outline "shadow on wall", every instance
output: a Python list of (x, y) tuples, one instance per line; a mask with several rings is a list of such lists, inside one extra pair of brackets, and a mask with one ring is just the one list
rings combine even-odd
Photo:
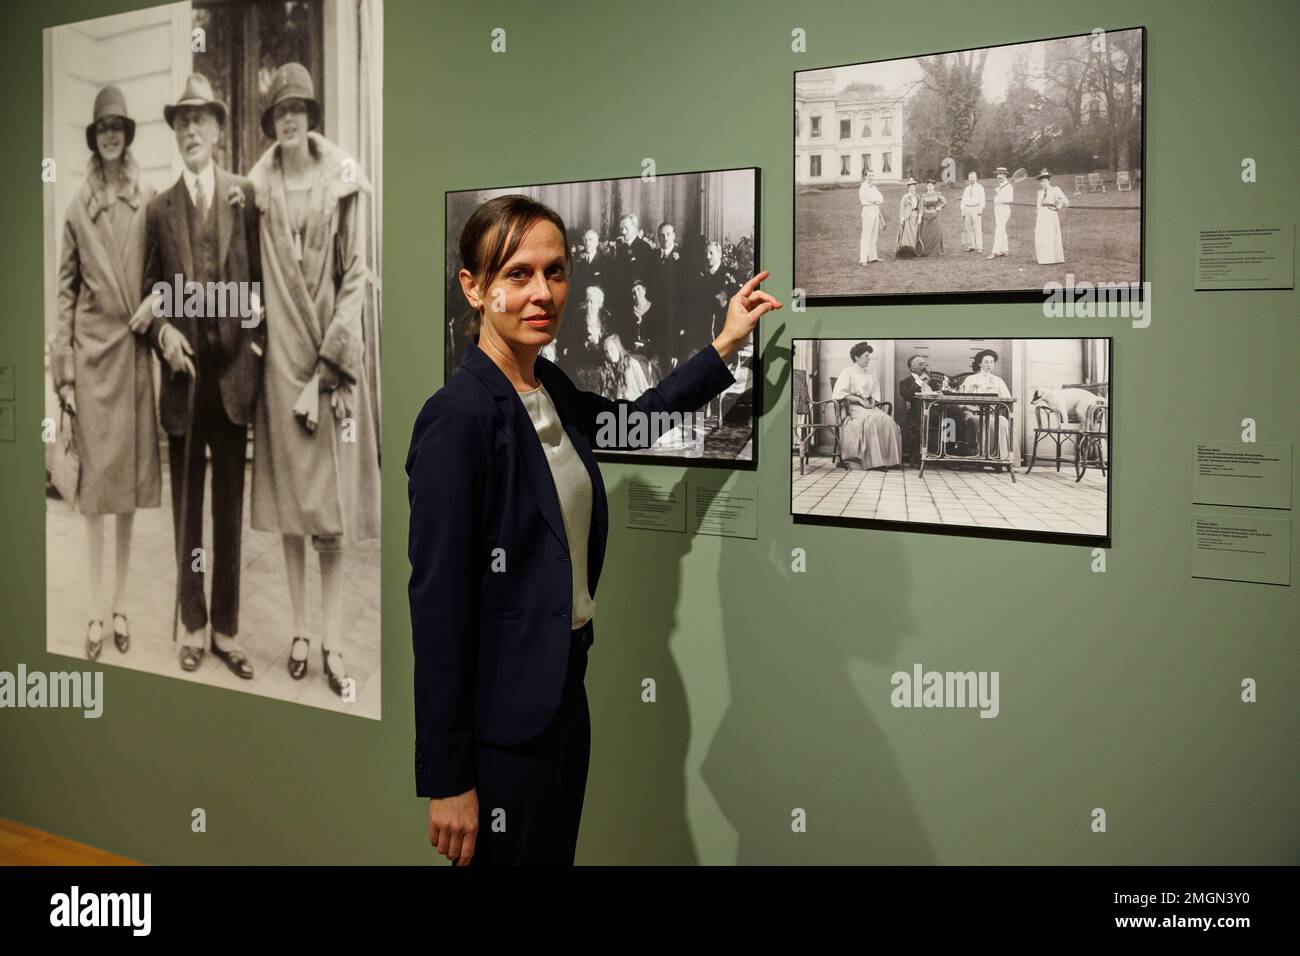
[[(737, 864), (930, 864), (937, 861), (890, 743), (871, 713), (890, 704), (888, 676), (880, 676), (868, 708), (851, 676), (854, 661), (865, 661), (889, 673), (898, 668), (899, 648), (917, 631), (911, 608), (912, 584), (896, 535), (795, 525), (774, 538), (761, 535), (758, 542), (726, 540), (717, 578), (731, 701), (701, 766), (701, 773), (719, 807), (739, 836)], [(776, 382), (764, 382), (765, 414), (785, 400), (791, 353), (768, 347), (764, 370), (784, 368)], [(783, 413), (775, 413), (763, 445), (768, 454), (783, 455), (781, 436), (789, 431)], [(807, 552), (806, 572), (793, 572), (791, 551), (798, 546)], [(793, 809), (807, 811), (807, 832), (792, 832)], [(767, 485), (766, 493), (789, 496), (789, 487)]]
[[(692, 865), (699, 862), (686, 817), (685, 766), (690, 737), (690, 719), (683, 680), (668, 645), (676, 629), (683, 560), (692, 543), (692, 535), (630, 529), (609, 537), (609, 547), (596, 598), (595, 640), (586, 684), (592, 716), (592, 761), (584, 807), (583, 833), (579, 843), (579, 863)], [(625, 524), (628, 479), (621, 479), (608, 493), (611, 528)], [(642, 703), (640, 687), (647, 675), (656, 681), (656, 704)], [(654, 562), (647, 562), (638, 552), (649, 544), (652, 539)], [(685, 498), (688, 484), (684, 478), (675, 485), (676, 494)]]

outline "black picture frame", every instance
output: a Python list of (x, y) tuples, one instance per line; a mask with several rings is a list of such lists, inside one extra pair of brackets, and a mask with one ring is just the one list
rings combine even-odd
[[(596, 460), (603, 462), (681, 467), (726, 469), (737, 471), (757, 471), (759, 455), (759, 421), (762, 409), (763, 383), (760, 329), (757, 325), (753, 332), (750, 398), (751, 404), (750, 427), (751, 454), (748, 459), (674, 456), (669, 454), (649, 454), (593, 449)], [(633, 180), (643, 178), (635, 176), (597, 177), (578, 180), (554, 180), (542, 182), (487, 185), (449, 189), (444, 192), (444, 264), (454, 254), (455, 242), (451, 234), (450, 202), (453, 195), (507, 189), (528, 189), (546, 186), (578, 185)], [(753, 194), (753, 233), (754, 269), (759, 271), (762, 258), (761, 229), (762, 188), (762, 172), (759, 166), (737, 166), (720, 168), (656, 172), (656, 179), (734, 172), (752, 172), (754, 181)], [(458, 366), (451, 364), (450, 337), (455, 314), (444, 301), (442, 336), (444, 359), (443, 385), (447, 382)], [(742, 284), (749, 276), (736, 276)], [(573, 237), (566, 235), (566, 242), (571, 242)]]
[[(1111, 549), (1114, 530), (1113, 500), (1114, 440), (1113, 421), (1107, 416), (1106, 448), (1107, 481), (1106, 486), (1106, 533), (1099, 535), (1046, 532), (1027, 529), (986, 528), (978, 526), (938, 524), (915, 521), (901, 521), (799, 513), (794, 510), (793, 479), (789, 488), (789, 513), (793, 524), (904, 532), (994, 540), (1007, 540)], [(1007, 334), (999, 337), (1019, 341), (1039, 341), (1077, 339), (1106, 341), (1110, 379), (1107, 383), (1107, 405), (1115, 408), (1114, 371), (1114, 336), (1028, 336)], [(851, 336), (799, 336), (791, 340), (791, 355), (796, 341), (850, 340)], [(788, 403), (788, 433), (793, 439), (794, 417), (793, 392)], [(976, 337), (958, 336), (928, 336), (929, 341), (968, 341)], [(897, 337), (864, 336), (860, 338), (875, 341), (898, 341)], [(794, 387), (794, 374), (789, 377), (791, 391)], [(905, 338), (920, 337), (913, 334)]]
[[(963, 290), (905, 293), (900, 292), (815, 294), (805, 293), (803, 301), (807, 307), (845, 306), (1006, 303), (1043, 303), (1046, 297), (1041, 288), (1027, 289)], [(1147, 165), (1147, 131), (1148, 73), (1147, 28), (1144, 24), (1104, 30), (1108, 34), (1140, 30), (1142, 67), (1141, 72), (1142, 94), (1140, 112), (1142, 155), (1143, 188), (1139, 210), (1139, 246), (1136, 302), (1143, 301), (1146, 277), (1145, 262), (1145, 169)], [(1090, 36), (1090, 31), (1045, 37), (886, 58), (803, 68), (793, 71), (791, 85), (791, 114), (797, 97), (797, 82), (800, 74), (822, 69), (836, 69), (980, 50), (1047, 42)], [(799, 285), (798, 196), (797, 170), (792, 168), (788, 181), (791, 185), (791, 238), (792, 276), (797, 289)], [(1086, 281), (1107, 281), (1100, 277), (1085, 276)], [(793, 146), (798, 147), (798, 131)]]

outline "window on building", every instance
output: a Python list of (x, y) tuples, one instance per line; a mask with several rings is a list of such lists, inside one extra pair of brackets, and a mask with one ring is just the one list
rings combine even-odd
[(887, 114), (883, 117), (882, 130), (882, 136), (887, 137), (892, 136), (892, 115)]
[(839, 135), (841, 140), (846, 140), (851, 138), (851, 121), (848, 119), (841, 119), (839, 125)]
[(888, 173), (892, 172), (892, 164), (891, 160), (892, 156), (891, 152), (886, 151), (882, 153), (882, 162), (881, 169), (882, 173)]
[(814, 114), (810, 118), (810, 137), (820, 137), (821, 128), (819, 115)]
[(810, 177), (818, 177), (822, 175), (821, 160), (821, 155), (814, 155), (809, 157), (809, 173)]
[(865, 153), (861, 155), (861, 167), (863, 172), (868, 172), (872, 171), (871, 158), (871, 153)]
[(847, 176), (851, 174), (850, 164), (851, 158), (848, 154), (840, 156), (840, 176)]
[(863, 120), (862, 135), (865, 138), (870, 138), (872, 135), (872, 125), (871, 118), (868, 114)]

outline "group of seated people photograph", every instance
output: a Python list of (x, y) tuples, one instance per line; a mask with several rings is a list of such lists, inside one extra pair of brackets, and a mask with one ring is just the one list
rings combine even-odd
[[(907, 424), (904, 430), (892, 412), (892, 403), (883, 402), (880, 381), (868, 368), (874, 348), (863, 340), (850, 348), (850, 363), (836, 379), (831, 397), (842, 409), (839, 431), (838, 465), (842, 468), (866, 470), (921, 465), (924, 407), (921, 396), (946, 393), (979, 394), (1010, 398), (1010, 390), (995, 370), (1000, 358), (996, 351), (987, 348), (975, 356), (970, 370), (957, 383), (941, 371), (930, 371), (928, 357), (919, 354), (908, 358), (909, 376), (898, 383), (898, 393), (906, 407), (900, 410), (900, 418)], [(1008, 419), (995, 407), (992, 414), (981, 414), (980, 407), (963, 405), (952, 409), (956, 438), (946, 450), (953, 457), (978, 457), (982, 449), (991, 456), (1009, 462), (1013, 458)], [(929, 415), (927, 449), (938, 450), (943, 436), (943, 414)]]
[[(797, 344), (796, 364), (811, 381), (806, 409), (794, 424), (796, 444), (814, 442), (840, 468), (855, 472), (922, 466), (936, 461), (976, 470), (1009, 471), (1044, 451), (1040, 444), (1084, 441), (1090, 431), (1109, 431), (1108, 405), (1109, 349), (1106, 339), (1026, 339), (1022, 342), (966, 338), (951, 342), (893, 340), (878, 342), (827, 339)], [(879, 369), (897, 369), (897, 376), (882, 375)], [(886, 395), (888, 377), (897, 378)], [(970, 394), (971, 404), (958, 400)]]

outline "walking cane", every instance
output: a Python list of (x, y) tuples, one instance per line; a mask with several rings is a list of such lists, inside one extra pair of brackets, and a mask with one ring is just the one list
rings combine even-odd
[(183, 570), (185, 534), (187, 522), (189, 463), (193, 429), (197, 387), (198, 368), (197, 356), (194, 365), (194, 374), (190, 376), (187, 388), (187, 406), (186, 429), (183, 445), (183, 454), (181, 484), (181, 499), (178, 519), (176, 553), (176, 586), (172, 632), (173, 645), (176, 643), (181, 601), (181, 586)]

